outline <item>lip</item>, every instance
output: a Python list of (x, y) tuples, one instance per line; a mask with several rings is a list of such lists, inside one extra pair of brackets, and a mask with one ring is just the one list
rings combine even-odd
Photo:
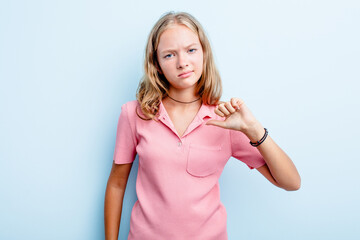
[(178, 75), (178, 77), (182, 78), (186, 78), (190, 76), (193, 72), (194, 71), (187, 71), (189, 72), (185, 72)]

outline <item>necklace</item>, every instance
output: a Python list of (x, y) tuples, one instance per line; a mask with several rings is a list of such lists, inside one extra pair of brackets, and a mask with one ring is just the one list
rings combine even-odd
[(185, 104), (189, 104), (197, 101), (201, 99), (201, 97), (200, 97), (197, 99), (189, 102), (185, 102), (177, 100), (173, 98), (169, 95), (167, 95), (169, 98), (177, 102)]

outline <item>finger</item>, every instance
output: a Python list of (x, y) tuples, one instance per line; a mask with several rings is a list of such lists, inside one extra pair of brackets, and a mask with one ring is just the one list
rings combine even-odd
[(234, 113), (236, 111), (233, 106), (232, 106), (230, 102), (226, 102), (225, 105), (225, 106), (230, 113)]
[(218, 108), (215, 108), (214, 112), (218, 115), (222, 117), (226, 117), (225, 116)]
[(242, 99), (236, 98), (231, 98), (231, 103), (232, 105), (235, 109), (239, 109), (244, 102)]
[(226, 128), (226, 123), (224, 121), (214, 120), (210, 120), (208, 121), (204, 124), (209, 125), (217, 126), (219, 127)]
[(224, 105), (225, 104), (221, 104), (216, 107), (226, 116), (230, 114), (230, 113)]

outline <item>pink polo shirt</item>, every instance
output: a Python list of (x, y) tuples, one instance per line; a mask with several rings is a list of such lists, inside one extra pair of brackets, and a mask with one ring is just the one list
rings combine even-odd
[(179, 137), (162, 103), (160, 104), (158, 120), (143, 120), (138, 117), (135, 111), (137, 106), (140, 113), (138, 101), (130, 101), (122, 106), (122, 110), (118, 122), (114, 161), (117, 164), (132, 163), (137, 153), (139, 157), (139, 164), (136, 184), (137, 200), (132, 209), (128, 239), (133, 240), (218, 240), (227, 240), (227, 214), (224, 206), (220, 200), (219, 184), (218, 180), (226, 163), (231, 156), (242, 161), (251, 168), (257, 168), (265, 164), (263, 159), (258, 150), (250, 145), (248, 139), (243, 133), (205, 124), (210, 119), (224, 120), (214, 113), (214, 106), (203, 105), (182, 137)]

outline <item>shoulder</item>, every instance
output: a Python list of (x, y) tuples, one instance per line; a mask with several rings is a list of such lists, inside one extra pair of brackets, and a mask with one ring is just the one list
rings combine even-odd
[(214, 111), (216, 107), (216, 105), (204, 105), (209, 111), (215, 114)]
[(125, 103), (121, 106), (121, 114), (127, 115), (126, 116), (130, 119), (134, 119), (137, 114), (136, 115), (136, 111), (138, 111), (140, 105), (139, 104), (137, 100), (133, 100)]
[(129, 101), (123, 104), (122, 107), (123, 108), (125, 108), (129, 110), (133, 109), (135, 110), (139, 105), (138, 101), (136, 100), (131, 100), (133, 101)]

